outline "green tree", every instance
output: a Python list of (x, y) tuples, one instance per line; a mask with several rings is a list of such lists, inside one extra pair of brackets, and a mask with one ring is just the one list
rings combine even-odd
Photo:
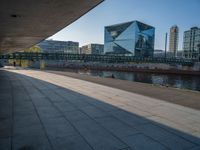
[(24, 52), (29, 52), (36, 53), (40, 53), (41, 52), (41, 48), (39, 46), (35, 45), (29, 48), (24, 50)]

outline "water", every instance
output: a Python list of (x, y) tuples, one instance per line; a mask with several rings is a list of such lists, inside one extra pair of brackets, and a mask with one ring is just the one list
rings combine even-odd
[(87, 71), (81, 70), (73, 70), (73, 72), (76, 72), (80, 74), (86, 74), (94, 76), (107, 77), (111, 77), (113, 74), (116, 79), (118, 79), (132, 81), (146, 83), (158, 85), (173, 87), (183, 89), (188, 89), (193, 90), (200, 91), (200, 78), (199, 76), (185, 75), (181, 75), (163, 74), (147, 73), (129, 72), (110, 71), (106, 71), (88, 70)]

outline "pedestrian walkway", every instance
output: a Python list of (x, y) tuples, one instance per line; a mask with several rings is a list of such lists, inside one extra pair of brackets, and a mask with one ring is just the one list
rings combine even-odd
[(166, 150), (170, 149), (175, 150), (200, 150), (200, 111), (144, 96), (129, 92), (81, 80), (36, 70), (10, 69), (0, 69), (0, 150)]

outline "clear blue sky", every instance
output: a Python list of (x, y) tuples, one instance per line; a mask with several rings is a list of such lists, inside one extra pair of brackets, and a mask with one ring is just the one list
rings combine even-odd
[(80, 44), (80, 46), (91, 43), (103, 43), (104, 39), (104, 26), (135, 20), (141, 21), (148, 24), (153, 26), (156, 28), (155, 45), (155, 49), (164, 49), (164, 43), (165, 33), (168, 32), (169, 34), (169, 28), (173, 25), (178, 25), (180, 30), (179, 39), (179, 49), (182, 49), (183, 33), (184, 31), (189, 29), (193, 26), (200, 26), (200, 0), (105, 0), (105, 1), (89, 12), (73, 23), (51, 37), (49, 38), (55, 40), (74, 41), (78, 41)]

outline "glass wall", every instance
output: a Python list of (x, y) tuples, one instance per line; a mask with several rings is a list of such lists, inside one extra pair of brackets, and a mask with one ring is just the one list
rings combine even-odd
[(109, 54), (121, 54), (125, 55), (127, 54), (135, 56), (144, 57), (149, 57), (153, 56), (154, 46), (155, 28), (153, 27), (137, 21), (131, 21), (133, 22), (129, 22), (110, 26), (105, 27), (104, 48), (104, 53)]
[(79, 52), (79, 44), (78, 42), (68, 41), (61, 41), (49, 40), (45, 40), (37, 44), (42, 50), (42, 52), (53, 53), (69, 53), (78, 54)]

